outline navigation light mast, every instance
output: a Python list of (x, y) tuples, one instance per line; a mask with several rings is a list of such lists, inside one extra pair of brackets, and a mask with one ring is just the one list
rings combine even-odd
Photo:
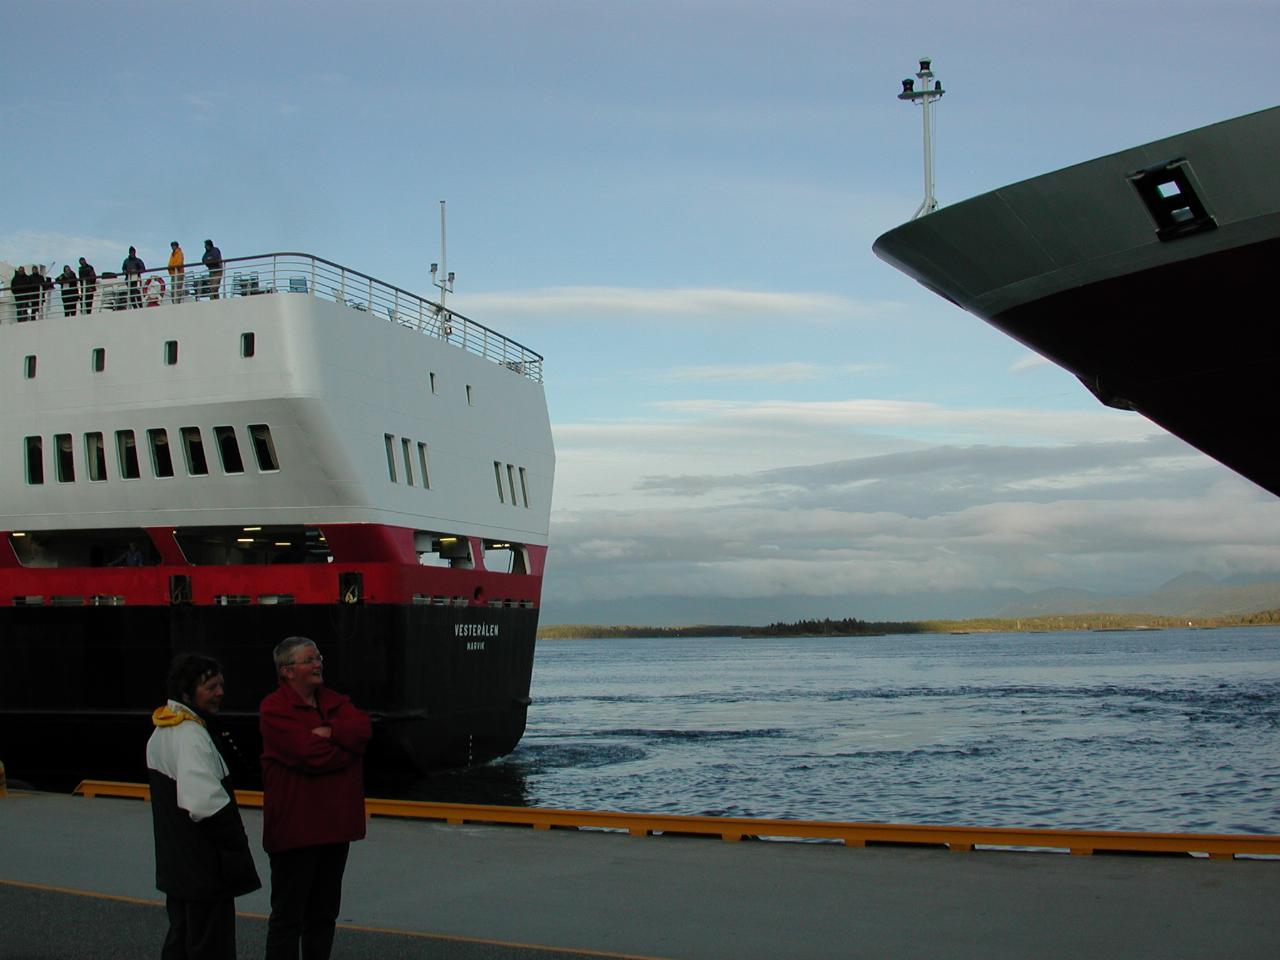
[(439, 304), (442, 317), (447, 315), (445, 308), (447, 293), (453, 292), (455, 274), (447, 271), (446, 236), (446, 200), (440, 200), (440, 237), (441, 259), (439, 263), (431, 263), (430, 270), (433, 284), (440, 290)]
[(935, 82), (930, 58), (922, 57), (919, 61), (919, 70), (915, 75), (921, 82), (921, 90), (915, 90), (915, 81), (909, 78), (902, 80), (902, 92), (897, 95), (899, 100), (921, 103), (923, 115), (924, 165), (924, 181), (925, 193), (924, 198), (911, 219), (916, 219), (937, 209), (938, 205), (934, 192), (931, 117), (930, 103), (939, 99), (945, 93), (939, 80)]

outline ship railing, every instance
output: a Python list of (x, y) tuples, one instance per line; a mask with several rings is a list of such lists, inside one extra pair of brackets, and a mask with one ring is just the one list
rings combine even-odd
[(0, 324), (89, 312), (93, 313), (163, 306), (186, 302), (271, 294), (306, 295), (334, 302), (378, 320), (399, 325), (474, 353), (540, 383), (543, 376), (543, 357), (522, 344), (435, 302), (341, 265), (306, 253), (283, 252), (223, 260), (221, 271), (210, 271), (199, 263), (186, 264), (175, 278), (165, 267), (145, 271), (132, 288), (123, 275), (101, 274), (91, 296), (83, 286), (66, 299), (61, 288), (39, 292), (18, 303), (7, 287), (0, 291)]

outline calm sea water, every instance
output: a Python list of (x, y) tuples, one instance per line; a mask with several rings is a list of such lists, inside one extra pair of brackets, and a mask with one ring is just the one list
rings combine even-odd
[(538, 646), (528, 732), (515, 754), (472, 771), (437, 775), (417, 783), (413, 795), (427, 799), (649, 812), (1007, 826), (1280, 833), (1280, 630), (1270, 628), (1133, 632), (908, 636), (769, 640), (739, 638), (545, 641)]

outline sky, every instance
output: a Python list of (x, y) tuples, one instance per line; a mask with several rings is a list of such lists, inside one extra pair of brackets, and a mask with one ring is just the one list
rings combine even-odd
[(871, 254), (875, 237), (910, 217), (922, 198), (921, 112), (895, 96), (926, 55), (947, 92), (935, 109), (935, 180), (942, 205), (1077, 162), (1277, 103), (1266, 66), (1280, 47), (1280, 0), (1117, 0), (1063, 4), (977, 0), (892, 4), (826, 0), (558, 0), (166, 3), (52, 0), (29, 10), (30, 42), (9, 42), (1, 59), (0, 260), (63, 263), (81, 256), (110, 270), (134, 244), (148, 265), (162, 265), (176, 237), (194, 260), (207, 236), (229, 257), (303, 250), (425, 295), (439, 250), (439, 200), (448, 200), (448, 268), (458, 275), (450, 306), (542, 353), (557, 461), (543, 622), (754, 623), (816, 615), (875, 619), (978, 614), (997, 594), (1064, 588), (1142, 594), (1189, 570), (1218, 577), (1280, 574), (1280, 502), (1138, 416), (1101, 407), (1074, 378), (901, 275)]

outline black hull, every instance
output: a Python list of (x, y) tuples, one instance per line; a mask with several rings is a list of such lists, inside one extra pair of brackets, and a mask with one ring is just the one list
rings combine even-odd
[(1280, 147), (1280, 108), (1273, 108), (1140, 146), (1003, 188), (921, 217), (880, 236), (874, 249), (881, 258), (1075, 374), (1106, 405), (1136, 411), (1271, 492), (1280, 495), (1280, 461), (1269, 448), (1280, 422), (1270, 380), (1280, 357), (1280, 336), (1272, 319), (1272, 271), (1280, 250), (1280, 190), (1268, 172)]
[(0, 756), (11, 779), (56, 787), (84, 778), (145, 780), (143, 754), (152, 710), (164, 701), (164, 672), (173, 653), (194, 649), (219, 658), (228, 682), (221, 717), (246, 759), (239, 785), (254, 786), (260, 749), (256, 705), (276, 685), (270, 651), (282, 638), (299, 633), (315, 640), (325, 654), (327, 680), (373, 715), (375, 732), (365, 766), (370, 783), (408, 780), (428, 770), (474, 764), (511, 752), (525, 731), (536, 631), (537, 609), (414, 605), (353, 604), (142, 607), (0, 607)]
[(1105, 404), (1138, 411), (1162, 427), (1276, 495), (1280, 495), (1280, 462), (1268, 441), (1280, 428), (1271, 378), (1280, 359), (1280, 334), (1269, 319), (1256, 313), (1271, 298), (1271, 270), (1280, 255), (1279, 239), (1101, 281), (1022, 305), (985, 319), (1076, 375)]

